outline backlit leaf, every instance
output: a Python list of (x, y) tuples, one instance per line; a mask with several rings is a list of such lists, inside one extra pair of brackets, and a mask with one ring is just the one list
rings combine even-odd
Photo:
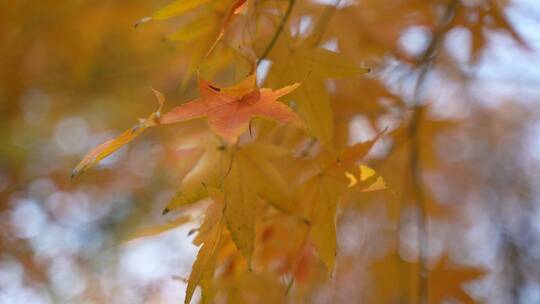
[[(222, 226), (221, 216), (215, 217), (207, 217), (202, 225), (210, 229), (205, 233), (205, 237), (203, 244), (198, 253), (195, 261), (192, 267), (192, 271), (188, 280), (185, 299), (184, 303), (189, 304), (197, 286), (201, 285), (204, 295), (206, 285), (212, 280), (217, 256), (217, 251), (221, 238), (223, 224)], [(215, 203), (207, 208), (221, 210), (223, 205), (223, 194), (217, 190), (212, 188), (209, 188), (210, 195)], [(209, 214), (215, 214), (215, 212), (209, 212)]]
[(191, 216), (185, 215), (179, 217), (176, 219), (166, 223), (160, 225), (143, 228), (139, 229), (133, 234), (128, 237), (124, 242), (127, 242), (141, 238), (154, 236), (162, 233), (167, 232), (180, 226), (186, 223), (191, 220)]
[(285, 123), (290, 123), (300, 128), (304, 127), (302, 120), (288, 107), (276, 99), (295, 90), (300, 84), (294, 84), (274, 91), (266, 88), (259, 89), (255, 88), (254, 75), (249, 77), (238, 85), (230, 88), (220, 89), (213, 86), (203, 79), (199, 79), (200, 98), (181, 105), (161, 116), (162, 96), (157, 95), (160, 102), (160, 108), (148, 118), (135, 127), (122, 133), (118, 138), (108, 141), (91, 151), (77, 166), (74, 170), (72, 176), (78, 176), (90, 167), (132, 140), (139, 135), (146, 129), (158, 125), (176, 123), (199, 118), (207, 117), (210, 127), (215, 133), (231, 143), (235, 143), (240, 135), (247, 130), (250, 120), (256, 117), (270, 118)]

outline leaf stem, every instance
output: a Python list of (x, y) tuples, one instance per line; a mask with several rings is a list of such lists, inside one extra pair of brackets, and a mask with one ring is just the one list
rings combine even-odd
[(342, 0), (336, 0), (334, 4), (326, 6), (325, 10), (324, 10), (315, 26), (312, 37), (311, 46), (317, 46), (320, 42), (323, 37), (330, 22), (332, 18), (339, 6)]
[(264, 60), (268, 55), (274, 46), (283, 30), (286, 23), (289, 18), (292, 11), (293, 5), (294, 7), (295, 0), (289, 0), (289, 4), (285, 13), (278, 27), (271, 40), (263, 52), (261, 56), (257, 59), (256, 66), (258, 66), (262, 60)]

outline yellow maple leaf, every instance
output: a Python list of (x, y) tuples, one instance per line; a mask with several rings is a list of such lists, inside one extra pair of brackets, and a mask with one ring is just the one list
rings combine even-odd
[(302, 83), (301, 87), (289, 96), (296, 104), (300, 115), (305, 121), (311, 133), (322, 142), (327, 149), (333, 150), (332, 143), (334, 127), (334, 118), (328, 95), (325, 88), (324, 79), (344, 77), (366, 73), (370, 69), (358, 67), (341, 54), (305, 43), (301, 43), (297, 46), (293, 46), (292, 38), (287, 35), (283, 35), (270, 54), (273, 64), (269, 72), (267, 83), (278, 85), (294, 80)]

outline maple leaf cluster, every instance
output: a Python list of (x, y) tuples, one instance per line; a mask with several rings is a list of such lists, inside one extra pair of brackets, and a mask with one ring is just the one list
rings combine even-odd
[[(71, 176), (75, 179), (139, 137), (166, 129), (174, 131), (174, 146), (164, 148), (175, 162), (164, 170), (184, 170), (179, 186), (165, 205), (159, 205), (163, 222), (139, 229), (121, 240), (126, 241), (152, 237), (189, 224), (197, 226), (188, 233), (199, 250), (187, 278), (184, 303), (192, 303), (199, 288), (202, 303), (276, 303), (347, 302), (348, 296), (360, 303), (443, 303), (449, 300), (472, 303), (477, 300), (466, 284), (485, 278), (488, 268), (459, 262), (449, 239), (432, 252), (432, 228), (440, 222), (467, 227), (466, 204), (445, 203), (428, 184), (426, 175), (439, 177), (451, 173), (464, 178), (456, 183), (462, 187), (475, 172), (470, 167), (449, 164), (442, 159), (433, 140), (459, 129), (463, 121), (432, 116), (434, 95), (425, 84), (431, 75), (441, 75), (460, 85), (468, 75), (444, 46), (445, 39), (457, 29), (471, 33), (467, 64), (474, 65), (482, 60), (491, 32), (503, 33), (523, 49), (529, 48), (504, 14), (510, 1), (413, 0), (379, 1), (375, 0), (322, 2), (303, 0), (272, 1), (246, 0), (173, 0), (139, 20), (131, 20), (137, 34), (148, 35), (147, 29), (164, 25), (163, 45), (175, 51), (170, 65), (161, 68), (175, 84), (162, 85), (166, 90), (152, 90), (159, 105), (155, 111), (124, 132), (92, 149), (74, 168)], [(423, 29), (427, 43), (414, 52), (403, 46), (404, 29)], [(446, 200), (465, 200), (468, 188), (446, 196)], [(357, 122), (361, 120), (370, 135), (358, 140)], [(99, 48), (89, 41), (78, 52), (92, 54)], [(82, 69), (91, 68), (91, 60), (78, 62)], [(194, 99), (185, 97), (197, 88)], [(89, 55), (65, 59), (76, 61)], [(189, 145), (189, 152), (178, 152)]]
[[(196, 233), (194, 243), (201, 246), (188, 280), (185, 302), (190, 302), (198, 285), (202, 289), (202, 302), (212, 302), (224, 299), (231, 303), (250, 302), (283, 302), (289, 297), (300, 299), (314, 292), (316, 286), (334, 275), (337, 250), (336, 215), (353, 201), (369, 194), (388, 197), (391, 218), (399, 215), (397, 197), (401, 196), (405, 204), (417, 203), (422, 212), (421, 220), (426, 221), (428, 216), (450, 214), (425, 194), (415, 175), (421, 167), (415, 165), (416, 154), (423, 154), (422, 164), (429, 168), (435, 160), (430, 160), (432, 152), (417, 150), (429, 148), (414, 131), (417, 121), (424, 109), (416, 104), (411, 120), (392, 130), (380, 129), (377, 136), (369, 141), (352, 145), (342, 138), (349, 133), (341, 126), (359, 112), (368, 115), (373, 122), (388, 109), (373, 105), (378, 93), (385, 93), (397, 107), (406, 107), (402, 100), (371, 80), (357, 77), (369, 71), (361, 62), (381, 65), (369, 58), (383, 50), (393, 50), (396, 58), (421, 69), (431, 64), (442, 38), (455, 25), (470, 27), (473, 34), (472, 53), (475, 59), (485, 39), (481, 23), (472, 23), (465, 15), (491, 16), (495, 27), (506, 31), (519, 42), (523, 43), (507, 22), (497, 2), (485, 1), (483, 10), (478, 6), (463, 6), (460, 1), (398, 1), (381, 19), (373, 18), (380, 5), (379, 1), (367, 1), (342, 8), (338, 4), (324, 7), (292, 0), (286, 4), (244, 0), (226, 1), (192, 0), (174, 2), (137, 22), (136, 28), (147, 22), (192, 14), (191, 20), (166, 39), (190, 45), (194, 51), (183, 81), (183, 87), (197, 73), (199, 97), (163, 113), (165, 97), (155, 90), (159, 109), (135, 126), (91, 151), (74, 169), (73, 176), (79, 175), (150, 128), (204, 118), (208, 124), (207, 135), (201, 136), (198, 147), (205, 151), (190, 173), (186, 175), (176, 195), (163, 209), (164, 214), (209, 199), (203, 222)], [(398, 273), (394, 275), (414, 287), (397, 289), (388, 286), (373, 294), (376, 303), (398, 301), (405, 296), (398, 291), (420, 290), (415, 300), (439, 303), (448, 297), (470, 302), (472, 298), (462, 288), (462, 284), (483, 274), (480, 269), (449, 266), (446, 257), (428, 272), (421, 247), (418, 261), (405, 267), (418, 268), (419, 276), (406, 279)], [(404, 22), (433, 29), (431, 41), (422, 54), (416, 58), (400, 50), (396, 42)], [(386, 157), (384, 166), (376, 170), (365, 164), (358, 165), (382, 136), (396, 140), (396, 148)], [(385, 280), (405, 263), (396, 253), (373, 263), (373, 278)], [(235, 85), (223, 87), (202, 78), (229, 74), (228, 70), (249, 75)], [(263, 60), (271, 62), (267, 76), (259, 76), (268, 85), (278, 89), (258, 88), (256, 75)], [(144, 236), (163, 232), (189, 220), (184, 214), (174, 224), (139, 233)], [(403, 169), (409, 183), (396, 182), (402, 175), (392, 172), (406, 164), (410, 150), (412, 166)], [(299, 16), (311, 16), (314, 20), (308, 29), (294, 28)], [(380, 86), (366, 95), (356, 88), (358, 81), (364, 86)], [(325, 41), (336, 41), (338, 51), (322, 46)], [(350, 58), (360, 44), (364, 52)], [(343, 31), (344, 27), (355, 28), (357, 32)], [(236, 60), (225, 55), (234, 52)], [(418, 11), (430, 12), (422, 15), (414, 15)]]

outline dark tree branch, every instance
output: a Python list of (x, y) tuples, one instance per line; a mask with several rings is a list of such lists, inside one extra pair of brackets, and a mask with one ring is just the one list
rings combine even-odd
[(429, 255), (428, 241), (427, 210), (424, 191), (422, 185), (421, 174), (422, 170), (421, 163), (420, 135), (423, 116), (423, 103), (420, 95), (427, 76), (431, 68), (434, 64), (438, 51), (450, 24), (456, 14), (456, 10), (459, 4), (459, 0), (451, 0), (447, 6), (444, 14), (434, 32), (428, 46), (420, 58), (419, 62), (420, 70), (416, 83), (414, 91), (413, 108), (413, 113), (409, 127), (408, 133), (411, 143), (409, 163), (410, 167), (411, 175), (412, 188), (418, 212), (417, 218), (419, 250), (419, 275), (418, 298), (420, 304), (428, 304), (428, 278), (427, 259)]

